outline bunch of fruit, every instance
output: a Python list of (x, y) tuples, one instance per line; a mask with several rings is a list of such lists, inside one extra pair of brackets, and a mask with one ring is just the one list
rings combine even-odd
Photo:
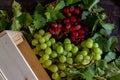
[(82, 9), (78, 6), (71, 6), (69, 7), (65, 7), (62, 11), (65, 16), (65, 19), (61, 20), (57, 20), (55, 23), (55, 21), (50, 23), (50, 25), (49, 29), (48, 29), (51, 34), (58, 40), (63, 39), (66, 37), (70, 38), (71, 42), (77, 45), (78, 44), (89, 36), (90, 31), (89, 27), (85, 26), (81, 24), (81, 19)]
[[(94, 42), (91, 38), (87, 38), (89, 39), (83, 41), (77, 46), (73, 44), (69, 38), (66, 38), (62, 41), (64, 42), (56, 41), (56, 39), (52, 37), (52, 35), (48, 32), (46, 32), (42, 29), (40, 30), (36, 33), (34, 35), (34, 39), (32, 40), (32, 44), (34, 47), (33, 52), (34, 50), (34, 53), (40, 56), (39, 62), (40, 60), (40, 62), (47, 71), (50, 71), (48, 72), (52, 74), (50, 76), (53, 78), (51, 79), (58, 80), (62, 80), (63, 78), (67, 78), (70, 72), (71, 73), (72, 73), (71, 69), (72, 70), (77, 70), (78, 69), (84, 66), (86, 66), (90, 64), (95, 60), (100, 60), (101, 58), (102, 50), (100, 49), (98, 44)], [(73, 71), (73, 72), (73, 73), (75, 72)]]

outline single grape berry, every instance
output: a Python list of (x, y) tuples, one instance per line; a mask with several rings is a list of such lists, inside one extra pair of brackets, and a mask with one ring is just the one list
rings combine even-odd
[(77, 20), (75, 16), (71, 16), (70, 19), (74, 24)]
[(70, 6), (69, 11), (72, 12), (74, 11), (75, 7), (74, 6)]
[(75, 8), (74, 12), (76, 15), (80, 14), (80, 12), (79, 8)]
[(57, 27), (58, 26), (56, 22), (51, 22), (51, 27)]
[(69, 8), (64, 8), (63, 11), (63, 13), (69, 13)]

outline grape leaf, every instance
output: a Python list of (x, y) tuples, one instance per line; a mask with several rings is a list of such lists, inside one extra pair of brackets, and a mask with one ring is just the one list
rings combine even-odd
[(22, 8), (20, 4), (14, 0), (12, 4), (12, 6), (13, 16), (16, 17), (20, 16), (22, 14), (21, 10)]
[(61, 1), (55, 6), (54, 10), (57, 11), (58, 11), (65, 7), (65, 4), (63, 0), (59, 0)]
[(11, 29), (14, 30), (20, 30), (21, 28), (21, 26), (19, 22), (16, 18), (22, 14), (21, 9), (21, 5), (17, 2), (14, 0), (12, 4), (13, 17), (12, 22)]
[(66, 4), (66, 6), (68, 6), (75, 3), (79, 2), (81, 0), (65, 0)]
[(27, 27), (31, 24), (33, 20), (31, 15), (30, 14), (30, 13), (25, 12), (23, 13), (18, 17), (17, 18), (17, 19), (21, 25), (25, 25), (23, 26)]
[(101, 23), (102, 27), (105, 29), (106, 33), (106, 34), (110, 35), (112, 32), (114, 28), (114, 24), (108, 23)]
[(33, 25), (34, 23), (35, 29), (39, 29), (44, 27), (45, 26), (47, 21), (46, 20), (41, 14), (36, 13), (35, 15), (34, 13)]
[(10, 24), (11, 26), (10, 19), (7, 12), (3, 10), (0, 10), (0, 31), (4, 30), (5, 29), (10, 29)]
[(105, 38), (101, 36), (97, 37), (95, 40), (99, 45), (99, 46), (104, 52), (106, 52), (110, 51), (108, 43), (108, 40)]
[(120, 57), (118, 57), (115, 61), (115, 63), (120, 70)]
[(36, 7), (35, 6), (34, 14), (38, 13), (39, 14), (43, 14), (44, 12), (44, 8), (41, 3), (38, 3)]
[(59, 19), (64, 19), (65, 18), (63, 14), (61, 13), (59, 9), (61, 9), (63, 7), (61, 6), (65, 4), (62, 2), (59, 4), (57, 4), (59, 5), (54, 8), (52, 5), (48, 5), (48, 8), (47, 6), (46, 10), (44, 14), (47, 19), (47, 22), (57, 21), (55, 20)]
[(112, 52), (114, 50), (117, 44), (118, 40), (116, 36), (113, 36), (109, 38), (108, 43), (109, 48)]
[(105, 76), (108, 78), (112, 77), (116, 75), (120, 74), (120, 70), (116, 65), (114, 62), (112, 62), (108, 64), (108, 68), (105, 70), (106, 74)]
[(83, 19), (81, 20), (85, 20), (87, 17), (89, 13), (88, 11), (83, 11), (82, 16), (81, 18)]
[(100, 0), (83, 0), (84, 6), (84, 8), (89, 10), (90, 12), (91, 10), (96, 4), (100, 2)]
[(116, 57), (116, 56), (114, 52), (108, 52), (105, 57), (104, 60), (107, 62), (109, 62), (115, 59)]
[(120, 80), (120, 74), (114, 76), (110, 78), (108, 79), (110, 80)]
[(95, 75), (95, 70), (93, 69), (95, 69), (94, 65), (89, 66), (83, 73), (83, 77), (86, 79), (84, 80), (93, 80), (93, 78)]

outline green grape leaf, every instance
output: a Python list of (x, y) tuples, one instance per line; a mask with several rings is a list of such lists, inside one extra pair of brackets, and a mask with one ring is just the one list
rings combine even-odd
[(120, 74), (113, 76), (108, 79), (110, 80), (120, 80)]
[(44, 12), (44, 8), (41, 3), (38, 3), (36, 7), (35, 6), (34, 14), (38, 13), (41, 14)]
[(22, 14), (21, 10), (22, 8), (20, 4), (14, 0), (12, 4), (12, 6), (13, 16), (16, 17), (20, 16)]
[(66, 4), (66, 6), (68, 6), (75, 3), (79, 2), (81, 0), (65, 0)]
[(113, 52), (108, 52), (105, 57), (104, 60), (107, 62), (109, 62), (115, 59), (116, 58), (116, 54)]
[(19, 21), (20, 24), (25, 26), (26, 27), (27, 27), (31, 24), (33, 20), (31, 15), (29, 14), (31, 13), (27, 13), (26, 12), (22, 13), (19, 17), (15, 18)]
[(101, 23), (102, 27), (105, 29), (106, 33), (106, 34), (110, 35), (112, 32), (114, 28), (114, 24), (108, 23)]
[(82, 20), (83, 20), (87, 19), (87, 17), (89, 13), (88, 11), (83, 11), (82, 16), (81, 15)]
[(111, 51), (113, 51), (117, 45), (118, 40), (116, 36), (111, 36), (113, 37), (110, 37), (108, 41), (108, 45)]
[(34, 14), (33, 25), (34, 23), (35, 29), (39, 29), (44, 27), (46, 24), (46, 19), (40, 14), (36, 14), (38, 13)]
[(115, 61), (116, 66), (120, 69), (120, 57), (118, 57)]
[(99, 33), (95, 33), (92, 38), (94, 41), (98, 43), (101, 49), (105, 52), (113, 51), (114, 50), (116, 46), (118, 41), (116, 37), (114, 36), (113, 36), (109, 38), (108, 39), (104, 37), (100, 34)]
[(101, 36), (97, 37), (95, 40), (99, 45), (99, 46), (104, 52), (106, 52), (110, 51), (108, 43), (108, 40), (105, 38)]
[[(64, 19), (65, 18), (63, 14), (61, 13), (59, 9), (60, 9), (64, 6), (64, 2), (62, 0), (61, 3), (57, 4), (59, 5), (54, 8), (52, 5), (48, 5), (48, 6), (44, 14), (47, 19), (47, 22), (57, 21), (55, 20), (59, 19)], [(62, 7), (62, 5), (63, 5), (63, 6)]]
[(63, 0), (59, 0), (61, 1), (56, 5), (54, 10), (57, 11), (58, 11), (65, 7), (65, 4)]
[(120, 74), (120, 70), (116, 65), (114, 62), (112, 62), (108, 64), (108, 68), (104, 71), (106, 71), (106, 76), (105, 77), (109, 78), (114, 76)]
[(93, 80), (93, 78), (95, 75), (95, 70), (93, 69), (95, 69), (94, 65), (89, 66), (85, 71), (84, 70), (83, 76), (85, 79), (86, 80)]
[(10, 19), (7, 12), (4, 10), (0, 10), (0, 31), (1, 31), (5, 29), (10, 29), (10, 24), (11, 26)]
[(90, 12), (91, 10), (94, 6), (100, 2), (100, 0), (83, 0), (84, 6), (84, 8), (89, 10)]
[(12, 4), (13, 17), (12, 21), (11, 30), (20, 30), (21, 28), (21, 26), (18, 20), (17, 21), (17, 17), (18, 17), (22, 14), (21, 10), (22, 8), (20, 4), (14, 0)]

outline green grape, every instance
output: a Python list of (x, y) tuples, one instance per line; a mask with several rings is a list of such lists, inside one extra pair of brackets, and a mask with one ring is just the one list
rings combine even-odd
[(62, 71), (60, 74), (60, 77), (66, 77), (66, 73)]
[(49, 47), (48, 46), (45, 50), (45, 54), (49, 54), (48, 55), (52, 53), (52, 49)]
[(41, 49), (39, 44), (36, 45), (36, 49), (37, 51), (41, 50)]
[(46, 33), (45, 32), (43, 29), (40, 29), (38, 33), (42, 36)]
[(47, 48), (47, 44), (43, 43), (40, 45), (40, 48), (44, 50), (45, 49)]
[(97, 54), (96, 53), (93, 57), (94, 60), (100, 60), (101, 59), (101, 55)]
[(51, 38), (50, 40), (53, 45), (56, 41), (54, 38)]
[(46, 43), (48, 47), (49, 45), (49, 48), (52, 44), (51, 41), (47, 41)]
[(62, 54), (64, 50), (62, 46), (59, 45), (57, 48), (57, 53)]
[(40, 40), (38, 39), (42, 36), (36, 33), (35, 35), (34, 33), (34, 38), (38, 40)]
[(58, 70), (58, 66), (53, 64), (49, 67), (49, 68), (51, 72), (57, 72)]
[(102, 50), (99, 48), (97, 47), (93, 49), (94, 53), (97, 54), (102, 54)]
[(72, 49), (72, 45), (70, 43), (66, 43), (64, 46), (65, 50), (67, 51), (71, 51)]
[(43, 64), (46, 66), (44, 67), (49, 67), (52, 63), (52, 61), (50, 60), (45, 60), (45, 62)]
[(64, 50), (63, 54), (62, 52), (63, 55), (67, 55), (68, 52)]
[(71, 53), (75, 53), (74, 54), (78, 52), (79, 48), (77, 46), (73, 46), (71, 51), (73, 52)]
[[(51, 34), (48, 32), (46, 32), (44, 36), (45, 40), (47, 41), (51, 38)], [(51, 42), (51, 41), (50, 40), (50, 42)]]
[(60, 42), (57, 42), (57, 44), (62, 46), (62, 42), (58, 41)]
[(44, 63), (46, 61), (42, 58), (40, 58), (39, 61), (40, 63)]
[(69, 58), (71, 57), (67, 58), (67, 63), (69, 64), (73, 64), (73, 58)]
[(86, 65), (90, 63), (90, 60), (83, 60), (82, 63), (82, 65)]
[(66, 64), (62, 63), (60, 63), (59, 62), (58, 67), (60, 70), (65, 70), (66, 68)]
[(79, 54), (85, 56), (89, 53), (86, 51), (80, 51)]
[(59, 57), (59, 61), (62, 63), (66, 62), (66, 56), (62, 55)]
[(55, 80), (59, 78), (59, 74), (56, 72), (54, 73), (52, 73), (52, 79), (56, 79)]
[(71, 42), (69, 38), (67, 38), (64, 40), (64, 44), (71, 44)]
[(70, 52), (68, 52), (67, 55), (67, 57), (72, 57), (72, 53)]
[(47, 36), (42, 37), (45, 39), (45, 42), (49, 41), (50, 38)]
[(83, 60), (83, 55), (79, 54), (78, 54), (75, 59), (75, 62), (79, 62)]
[(38, 54), (40, 56), (42, 56), (46, 53), (42, 50), (40, 50)]
[(39, 51), (35, 48), (32, 49), (33, 54), (36, 54), (34, 55), (38, 54)]
[(84, 48), (81, 50), (89, 52), (89, 48)]
[(34, 39), (32, 41), (32, 45), (35, 46), (38, 44), (38, 40)]
[(52, 49), (55, 50), (56, 50), (58, 46), (59, 45), (55, 43), (53, 44), (52, 45)]
[(50, 53), (51, 58), (56, 58), (58, 55), (56, 51), (52, 51), (51, 55)]
[(45, 41), (45, 39), (46, 38), (43, 37), (39, 38), (39, 42), (42, 43), (46, 42)]
[(46, 36), (50, 38), (52, 35), (48, 32), (46, 32), (45, 35)]
[(86, 47), (88, 48), (92, 48), (93, 44), (93, 40), (89, 38), (89, 39), (86, 40)]
[(96, 48), (97, 47), (98, 48), (99, 47), (98, 43), (93, 43), (93, 44), (92, 48)]
[(48, 60), (49, 59), (49, 55), (47, 54), (45, 54), (42, 56), (43, 60)]
[(84, 47), (85, 49), (86, 45), (86, 41), (82, 41), (81, 43), (81, 47)]
[(90, 56), (86, 55), (85, 57), (84, 55), (84, 60), (90, 60), (91, 59)]

